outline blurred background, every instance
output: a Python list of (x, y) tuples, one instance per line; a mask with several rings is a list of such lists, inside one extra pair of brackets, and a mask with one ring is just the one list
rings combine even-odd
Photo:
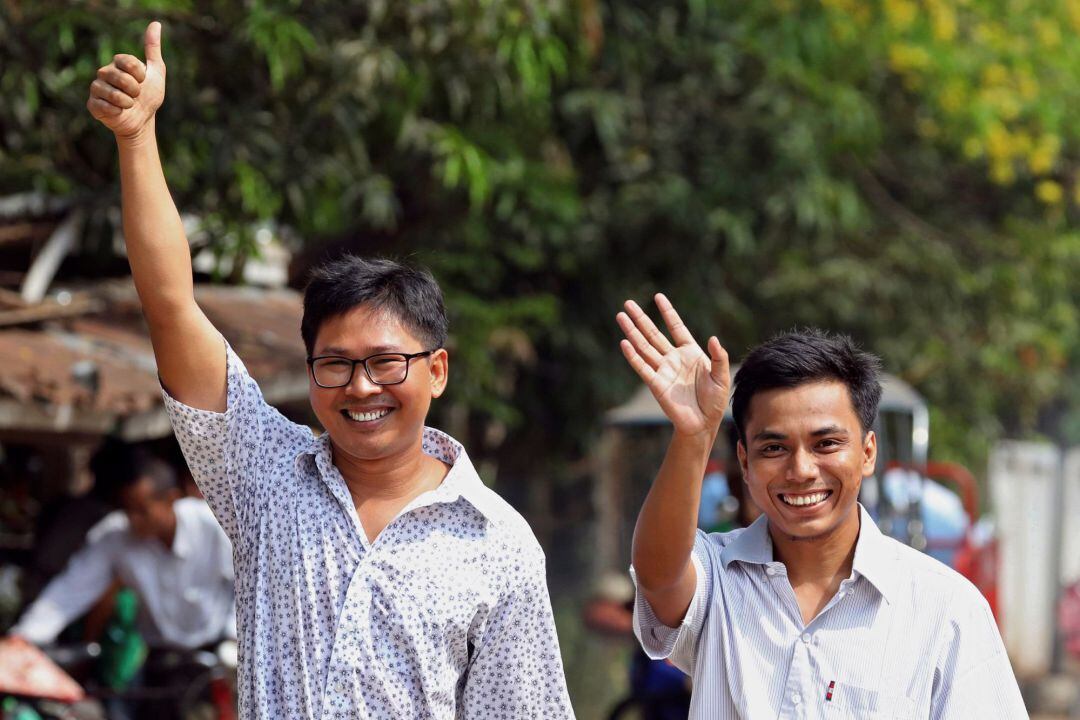
[[(297, 421), (310, 422), (298, 295), (310, 266), (342, 252), (389, 256), (429, 266), (443, 286), (451, 319), (451, 383), (430, 421), (464, 442), (484, 479), (526, 516), (544, 547), (571, 694), (581, 719), (603, 718), (643, 686), (622, 614), (632, 523), (666, 441), (666, 428), (621, 357), (614, 317), (623, 300), (665, 291), (700, 338), (716, 332), (734, 358), (778, 331), (809, 324), (847, 333), (884, 359), (896, 403), (881, 419), (892, 450), (864, 500), (887, 530), (964, 571), (992, 601), (1031, 708), (1064, 713), (1077, 704), (1070, 648), (1079, 644), (1080, 494), (1080, 427), (1080, 3), (1076, 0), (504, 0), (306, 0), (132, 0), (103, 3), (1, 0), (0, 13), (0, 630), (11, 625), (34, 592), (27, 589), (50, 509), (94, 491), (90, 460), (106, 441), (149, 448), (184, 471), (169, 438), (151, 353), (123, 256), (115, 143), (84, 109), (89, 82), (116, 52), (141, 54), (148, 20), (162, 20), (168, 89), (157, 127), (166, 173), (191, 238), (200, 302), (277, 404)], [(703, 526), (734, 526), (748, 512), (724, 447), (718, 447)]]

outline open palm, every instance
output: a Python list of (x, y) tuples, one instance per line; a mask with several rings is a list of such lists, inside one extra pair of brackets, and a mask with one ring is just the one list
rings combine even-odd
[(709, 338), (707, 355), (698, 345), (667, 298), (662, 294), (657, 294), (655, 300), (674, 343), (669, 340), (634, 301), (626, 301), (625, 311), (618, 314), (617, 321), (627, 338), (621, 342), (621, 349), (631, 366), (643, 380), (679, 433), (690, 434), (716, 431), (722, 420), (729, 396), (730, 378), (728, 356), (716, 337)]

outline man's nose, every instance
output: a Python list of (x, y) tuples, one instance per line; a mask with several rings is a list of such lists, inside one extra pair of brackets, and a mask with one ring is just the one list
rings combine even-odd
[(818, 466), (816, 458), (812, 452), (805, 448), (797, 447), (791, 455), (791, 461), (789, 465), (789, 478), (794, 481), (799, 482), (805, 482), (814, 480), (818, 478)]
[(353, 375), (345, 389), (346, 394), (356, 397), (366, 397), (382, 392), (382, 386), (372, 382), (362, 365), (357, 364), (354, 370)]

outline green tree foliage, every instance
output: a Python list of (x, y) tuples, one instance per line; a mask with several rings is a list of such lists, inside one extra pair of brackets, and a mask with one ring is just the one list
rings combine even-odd
[[(715, 328), (736, 351), (795, 324), (816, 324), (848, 331), (885, 357), (887, 365), (926, 393), (937, 411), (933, 438), (937, 454), (976, 463), (994, 436), (1061, 430), (1047, 419), (1068, 385), (1067, 366), (1075, 367), (1078, 335), (1077, 290), (1071, 279), (1080, 263), (1080, 241), (1071, 223), (1077, 213), (1074, 172), (1078, 133), (1070, 108), (1077, 85), (1077, 65), (1062, 59), (1080, 48), (1069, 36), (1076, 17), (1072, 5), (1005, 10), (1001, 2), (901, 2), (610, 3), (603, 52), (588, 75), (591, 87), (570, 89), (562, 102), (569, 115), (589, 117), (605, 159), (600, 172), (582, 176), (587, 209), (626, 262), (611, 292), (667, 288), (701, 327)], [(1048, 57), (1035, 29), (1060, 29), (1061, 57)], [(1012, 139), (1007, 157), (990, 148), (1002, 132)], [(962, 94), (964, 102), (942, 102), (943, 87)], [(973, 35), (999, 37), (998, 46), (973, 41)], [(1014, 67), (1003, 81), (999, 67)]]
[(539, 512), (574, 475), (566, 461), (586, 454), (603, 413), (637, 384), (618, 353), (613, 317), (622, 299), (667, 290), (700, 334), (716, 331), (737, 356), (755, 342), (796, 324), (818, 324), (852, 333), (928, 396), (935, 408), (934, 452), (975, 463), (997, 434), (1080, 432), (1070, 380), (1080, 347), (1075, 276), (1080, 268), (1077, 179), (1080, 5), (1074, 0), (1040, 4), (1014, 0), (843, 0), (754, 2), (639, 0), (425, 0), (337, 3), (324, 0), (131, 0), (110, 4), (6, 1), (0, 9), (0, 193), (34, 189), (73, 196), (101, 215), (117, 202), (114, 149), (82, 108), (92, 72), (116, 52), (138, 52), (147, 18), (163, 19), (169, 88), (159, 127), (170, 182), (181, 207), (202, 219), (204, 239), (221, 257), (221, 276), (234, 278), (257, 248), (251, 228), (268, 220), (310, 255), (335, 235), (356, 251), (416, 256), (444, 281), (454, 328), (454, 383), (443, 413), (506, 488)]

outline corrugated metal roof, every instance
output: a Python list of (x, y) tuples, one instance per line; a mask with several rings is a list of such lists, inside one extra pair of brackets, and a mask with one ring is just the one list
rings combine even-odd
[[(170, 432), (163, 410), (152, 349), (133, 286), (129, 281), (104, 283), (90, 292), (104, 301), (104, 308), (92, 314), (30, 326), (0, 330), (0, 431), (12, 432), (97, 434), (115, 432), (130, 440), (156, 438)], [(303, 299), (296, 291), (199, 285), (195, 296), (211, 321), (232, 344), (272, 403), (303, 399), (307, 393), (305, 354), (299, 331)]]

